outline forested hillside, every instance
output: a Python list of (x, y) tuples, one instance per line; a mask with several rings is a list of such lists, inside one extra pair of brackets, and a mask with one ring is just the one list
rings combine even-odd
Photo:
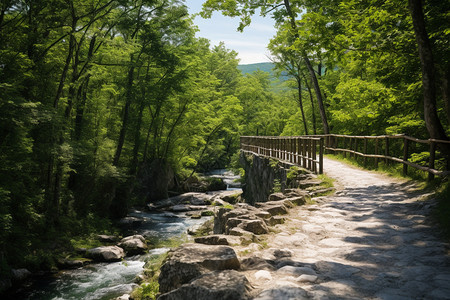
[(246, 74), (251, 74), (256, 71), (258, 70), (269, 73), (274, 78), (274, 74), (273, 70), (275, 66), (274, 64), (269, 62), (264, 62), (266, 63), (243, 64), (238, 65), (238, 69), (245, 75)]
[(169, 190), (183, 192), (184, 184), (198, 172), (227, 166), (239, 148), (239, 135), (294, 135), (330, 133), (370, 135), (403, 133), (417, 137), (446, 139), (450, 132), (449, 67), (449, 1), (431, 0), (422, 7), (420, 0), (398, 1), (342, 1), (206, 1), (202, 15), (207, 18), (213, 10), (222, 10), (228, 15), (242, 16), (242, 29), (251, 19), (256, 7), (261, 7), (263, 14), (276, 19), (277, 35), (269, 45), (276, 69), (274, 75), (288, 74), (289, 78), (280, 89), (271, 89), (272, 75), (261, 70), (249, 73), (244, 66), (238, 67), (237, 54), (221, 45), (211, 47), (209, 41), (196, 36), (192, 20), (183, 4), (175, 0), (9, 0), (1, 3), (0, 14), (0, 273), (8, 274), (10, 267), (50, 268), (56, 264), (52, 250), (71, 246), (70, 238), (110, 228), (111, 220), (125, 215), (130, 207), (167, 197)]

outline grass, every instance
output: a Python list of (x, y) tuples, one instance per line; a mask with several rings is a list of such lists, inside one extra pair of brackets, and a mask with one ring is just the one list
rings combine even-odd
[[(131, 298), (135, 300), (155, 300), (159, 292), (159, 286), (158, 279), (160, 272), (161, 267), (167, 259), (168, 253), (160, 255), (154, 255), (148, 258), (144, 267), (144, 271), (145, 281), (136, 289), (131, 293)], [(187, 233), (183, 235), (165, 240), (155, 238), (149, 241), (153, 248), (175, 248), (188, 241)]]
[(405, 176), (403, 173), (403, 164), (393, 162), (389, 163), (385, 163), (382, 159), (379, 160), (378, 166), (374, 165), (373, 159), (368, 159), (365, 165), (362, 158), (349, 158), (349, 156), (344, 157), (342, 154), (328, 154), (324, 156), (340, 161), (341, 161), (358, 168), (363, 169), (375, 171), (389, 175), (398, 178), (403, 178), (422, 181), (426, 180), (428, 175), (423, 171), (418, 170), (408, 166), (408, 175)]
[(438, 222), (443, 233), (444, 237), (447, 241), (450, 241), (450, 182), (447, 181), (440, 186), (437, 190), (435, 195), (438, 200), (438, 204), (434, 212), (434, 216)]
[(329, 188), (334, 187), (334, 179), (333, 179), (329, 177), (324, 174), (320, 174), (319, 176), (318, 174), (318, 179), (322, 181), (322, 183), (320, 185), (321, 188)]

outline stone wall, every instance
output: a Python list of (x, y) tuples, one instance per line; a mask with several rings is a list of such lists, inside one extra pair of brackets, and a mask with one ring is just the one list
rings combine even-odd
[(275, 192), (284, 192), (287, 185), (287, 174), (290, 166), (286, 166), (273, 159), (263, 157), (255, 155), (248, 155), (241, 152), (240, 158), (240, 162), (245, 171), (243, 190), (243, 196), (246, 202), (253, 205), (257, 202), (263, 202), (268, 201), (269, 195)]

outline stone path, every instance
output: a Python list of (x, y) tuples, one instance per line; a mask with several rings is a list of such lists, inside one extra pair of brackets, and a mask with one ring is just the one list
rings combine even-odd
[(252, 295), (257, 300), (270, 299), (450, 299), (450, 258), (447, 245), (437, 237), (436, 228), (429, 224), (427, 216), (432, 208), (432, 204), (417, 201), (424, 196), (413, 192), (414, 186), (410, 183), (368, 171), (360, 170), (330, 159), (325, 159), (325, 173), (336, 180), (335, 184), (337, 191), (335, 195), (317, 199), (317, 204), (298, 207), (291, 210), (288, 222), (274, 228), (276, 234), (269, 234), (262, 250), (261, 245), (251, 244), (246, 247), (235, 247), (245, 269), (245, 274), (255, 289)]

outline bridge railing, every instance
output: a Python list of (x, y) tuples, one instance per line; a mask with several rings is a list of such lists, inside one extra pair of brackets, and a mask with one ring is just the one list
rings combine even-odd
[(243, 136), (240, 138), (241, 150), (245, 153), (256, 154), (262, 156), (268, 157), (287, 162), (310, 170), (321, 175), (323, 171), (324, 137), (302, 136), (288, 137), (266, 136)]
[(450, 154), (444, 151), (450, 152), (450, 141), (432, 139), (424, 140), (404, 135), (362, 136), (355, 136), (332, 134), (326, 135), (296, 136), (287, 137), (267, 136), (241, 136), (241, 151), (248, 153), (253, 153), (291, 163), (305, 168), (317, 173), (323, 173), (323, 154), (325, 150), (334, 153), (342, 153), (344, 157), (348, 155), (353, 158), (362, 157), (364, 165), (368, 164), (368, 159), (372, 159), (377, 168), (379, 163), (383, 161), (387, 164), (394, 162), (403, 164), (403, 173), (407, 176), (408, 166), (428, 173), (428, 179), (432, 180), (435, 176), (449, 176)]
[[(363, 136), (352, 136), (344, 135), (331, 134), (327, 135), (319, 135), (315, 136), (325, 138), (325, 149), (328, 151), (343, 153), (344, 157), (347, 155), (354, 158), (358, 156), (363, 158), (363, 163), (366, 164), (369, 158), (373, 159), (376, 168), (380, 160), (384, 161), (387, 165), (391, 162), (403, 163), (403, 174), (407, 176), (408, 170), (408, 166), (420, 170), (427, 172), (430, 181), (436, 176), (446, 176), (450, 174), (448, 167), (449, 165), (449, 159), (448, 154), (444, 156), (443, 151), (436, 151), (439, 149), (450, 149), (450, 141), (437, 140), (433, 139), (423, 140), (404, 135)], [(438, 170), (436, 165), (437, 161), (440, 165)], [(419, 163), (419, 161), (428, 161), (424, 163)]]

